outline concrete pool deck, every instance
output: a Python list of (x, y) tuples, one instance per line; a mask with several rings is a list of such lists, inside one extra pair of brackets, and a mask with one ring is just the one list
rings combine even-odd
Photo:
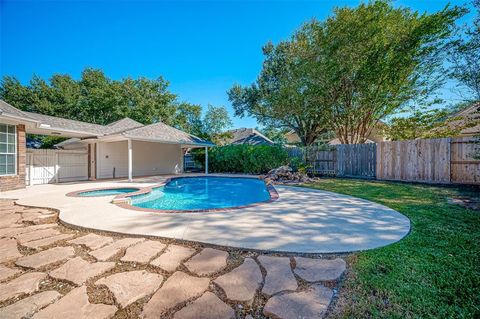
[(258, 206), (222, 212), (192, 213), (177, 213), (173, 214), (137, 211), (119, 207), (110, 202), (116, 196), (94, 197), (66, 197), (67, 193), (95, 188), (114, 187), (147, 187), (156, 185), (171, 176), (159, 176), (150, 178), (139, 178), (130, 183), (124, 180), (38, 185), (19, 190), (0, 193), (0, 198), (17, 199), (17, 203), (22, 205), (54, 208), (59, 211), (59, 218), (63, 223), (90, 229), (133, 235), (155, 236), (188, 241), (193, 241), (216, 245), (258, 250), (307, 253), (325, 253), (348, 252), (376, 248), (396, 242), (408, 234), (410, 227), (409, 219), (396, 211), (382, 205), (349, 196), (318, 190), (286, 186), (275, 186), (279, 196), (278, 200)]

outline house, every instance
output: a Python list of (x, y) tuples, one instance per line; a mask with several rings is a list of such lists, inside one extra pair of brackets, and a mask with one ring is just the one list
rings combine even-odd
[[(366, 143), (376, 143), (381, 142), (387, 140), (383, 133), (383, 129), (386, 124), (382, 122), (378, 122), (380, 123), (375, 127), (367, 138)], [(339, 138), (335, 136), (334, 132), (329, 132), (320, 137), (316, 142), (320, 143), (324, 143), (330, 145), (337, 145), (342, 143)], [(299, 136), (294, 132), (296, 131), (291, 130), (285, 134), (286, 144), (294, 145), (301, 143)]]
[(228, 136), (223, 143), (226, 145), (236, 145), (240, 144), (257, 145), (273, 145), (274, 142), (255, 129), (251, 128), (240, 128), (238, 129), (230, 130), (226, 132)]
[(454, 114), (450, 117), (450, 120), (447, 120), (446, 124), (450, 129), (459, 130), (458, 137), (469, 137), (476, 136), (480, 135), (480, 103), (475, 103), (461, 111)]
[(184, 149), (203, 147), (207, 149), (214, 144), (160, 122), (149, 125), (145, 125), (128, 118), (106, 125), (100, 125), (34, 113), (22, 111), (5, 102), (0, 99), (0, 191), (26, 187), (26, 159), (27, 155), (26, 140), (26, 133), (70, 137), (71, 139), (58, 144), (59, 148), (74, 150), (83, 150), (89, 157), (85, 156), (88, 168), (88, 180), (118, 177), (127, 177), (130, 181), (135, 176), (141, 176), (182, 173)]

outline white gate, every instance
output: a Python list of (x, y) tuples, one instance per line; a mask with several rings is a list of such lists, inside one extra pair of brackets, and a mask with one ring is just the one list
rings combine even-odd
[(62, 150), (38, 149), (28, 149), (27, 154), (26, 181), (28, 185), (34, 185), (50, 183), (86, 180), (88, 179), (88, 152), (84, 151)]

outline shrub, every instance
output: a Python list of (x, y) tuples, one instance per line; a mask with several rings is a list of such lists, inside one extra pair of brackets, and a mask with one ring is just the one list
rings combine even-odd
[[(229, 145), (225, 146), (215, 147), (209, 150), (209, 172), (234, 173), (263, 174), (274, 168), (287, 164), (289, 160), (287, 152), (279, 146), (256, 145)], [(204, 150), (199, 150), (193, 153), (194, 159), (204, 165)]]

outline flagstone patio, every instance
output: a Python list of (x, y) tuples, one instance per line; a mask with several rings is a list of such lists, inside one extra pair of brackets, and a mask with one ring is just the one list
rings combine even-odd
[(332, 255), (326, 256), (305, 257), (298, 254), (272, 254), (229, 248), (222, 249), (209, 247), (196, 243), (184, 244), (171, 240), (160, 240), (151, 238), (122, 236), (74, 229), (58, 224), (56, 214), (52, 210), (15, 205), (12, 200), (0, 200), (0, 318), (20, 318), (24, 317), (73, 319), (84, 318), (152, 318), (198, 319), (245, 318), (323, 318), (330, 309), (340, 279), (347, 266), (343, 259)]

